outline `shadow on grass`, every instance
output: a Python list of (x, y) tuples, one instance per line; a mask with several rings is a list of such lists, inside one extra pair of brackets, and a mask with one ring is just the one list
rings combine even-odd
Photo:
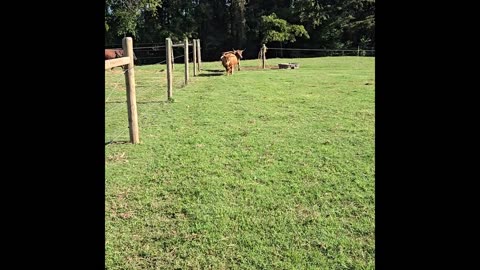
[(137, 101), (137, 104), (165, 104), (170, 103), (173, 101), (165, 100), (156, 100), (158, 101), (153, 100), (151, 101)]
[[(260, 70), (264, 69), (260, 66), (242, 66), (240, 71), (239, 72), (243, 71), (254, 70)], [(279, 69), (278, 66), (266, 65), (265, 70), (272, 69)]]
[(202, 71), (215, 72), (223, 72), (226, 70), (218, 69), (202, 69)]
[(106, 102), (105, 103), (105, 104), (109, 104), (122, 103), (126, 103), (126, 101), (108, 101)]
[(202, 77), (218, 76), (220, 76), (224, 75), (223, 72), (221, 73), (202, 73), (197, 75), (197, 76)]
[(197, 74), (197, 76), (202, 77), (219, 76), (220, 76), (224, 75), (225, 71), (226, 70), (218, 69), (203, 69), (200, 71), (208, 72), (210, 73), (203, 73)]
[(111, 144), (128, 144), (131, 142), (129, 141), (122, 140), (118, 141), (116, 141), (110, 140), (112, 141), (105, 142), (105, 146)]

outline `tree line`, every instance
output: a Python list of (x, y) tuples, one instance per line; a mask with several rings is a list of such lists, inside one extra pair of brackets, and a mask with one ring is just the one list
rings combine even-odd
[(256, 56), (263, 43), (268, 47), (295, 48), (349, 49), (354, 48), (375, 49), (375, 0), (106, 0), (105, 11), (105, 45), (120, 44), (123, 37), (132, 36), (135, 44), (144, 43), (163, 43), (168, 36), (175, 43), (181, 43), (185, 38), (194, 39), (201, 39), (202, 57), (206, 60), (216, 60), (220, 52), (236, 48), (246, 49), (244, 57), (251, 58)]

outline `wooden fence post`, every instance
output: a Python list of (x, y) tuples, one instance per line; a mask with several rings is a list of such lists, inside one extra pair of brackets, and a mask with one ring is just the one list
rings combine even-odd
[(189, 77), (189, 57), (188, 42), (188, 38), (185, 38), (184, 45), (184, 54), (185, 72), (185, 85), (189, 84), (188, 83)]
[(196, 39), (194, 39), (192, 40), (193, 46), (193, 75), (196, 76), (197, 74), (197, 46)]
[(200, 39), (197, 39), (197, 44), (198, 56), (197, 54), (198, 62), (198, 70), (200, 73), (201, 65), (201, 52)]
[(266, 53), (266, 48), (265, 44), (263, 44), (262, 49), (262, 69), (265, 69)]
[(170, 38), (166, 38), (166, 54), (167, 62), (166, 60), (167, 68), (167, 97), (169, 101), (172, 97), (173, 77), (172, 71), (173, 73), (172, 66), (172, 43)]
[(126, 56), (130, 58), (130, 62), (129, 62), (125, 71), (125, 75), (127, 94), (127, 100), (128, 116), (129, 128), (130, 142), (134, 144), (140, 143), (139, 142), (138, 117), (137, 113), (135, 85), (133, 49), (133, 42), (131, 37), (125, 37), (122, 41), (122, 46), (125, 53), (126, 51)]
[(172, 72), (174, 69), (174, 65), (175, 67), (174, 62), (175, 57), (174, 59), (173, 45), (171, 48), (171, 56), (172, 68)]

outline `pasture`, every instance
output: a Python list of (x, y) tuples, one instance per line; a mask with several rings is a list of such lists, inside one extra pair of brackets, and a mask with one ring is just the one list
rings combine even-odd
[(187, 86), (183, 87), (183, 64), (175, 64), (174, 75), (173, 100), (167, 103), (165, 65), (136, 66), (135, 70), (140, 142), (136, 145), (122, 142), (129, 140), (124, 78), (120, 68), (105, 71), (106, 104), (105, 141), (111, 143), (105, 146), (105, 269), (375, 269), (375, 78), (373, 57), (323, 57), (296, 59), (267, 59), (267, 65), (292, 62), (300, 63), (300, 69), (259, 69), (260, 60), (241, 60), (241, 70), (227, 77), (220, 61), (204, 62), (199, 76), (193, 77)]

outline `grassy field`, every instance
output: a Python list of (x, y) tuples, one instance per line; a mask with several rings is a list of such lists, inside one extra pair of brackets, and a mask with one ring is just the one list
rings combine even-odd
[(183, 64), (175, 65), (173, 102), (166, 102), (166, 84), (165, 65), (137, 66), (135, 70), (140, 134), (141, 143), (137, 145), (128, 144), (128, 128), (124, 77), (119, 68), (105, 72), (106, 118), (105, 145), (105, 234), (105, 269), (375, 269), (375, 88), (374, 57), (325, 57), (298, 59), (269, 59), (268, 64), (272, 66), (282, 62), (299, 62), (300, 69), (260, 69), (258, 60), (241, 61), (243, 70), (226, 77), (220, 62), (203, 63), (203, 71), (183, 88)]

